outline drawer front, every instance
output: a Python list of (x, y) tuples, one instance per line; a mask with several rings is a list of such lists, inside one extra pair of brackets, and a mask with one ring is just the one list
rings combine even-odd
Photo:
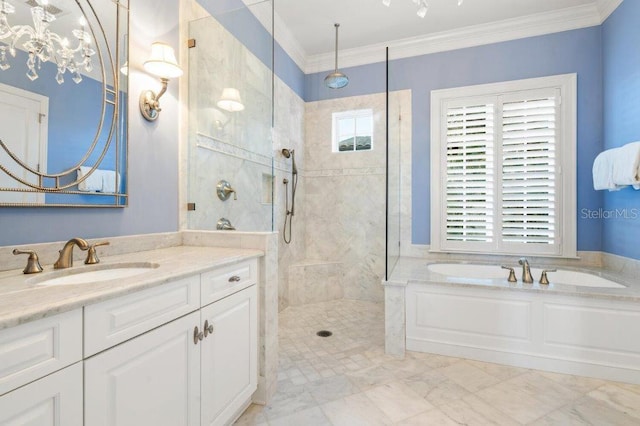
[(215, 270), (202, 274), (201, 278), (202, 288), (202, 305), (204, 306), (234, 293), (258, 282), (258, 266), (257, 259), (253, 259), (219, 268)]
[(82, 309), (76, 310), (35, 321), (0, 331), (0, 395), (74, 363), (82, 359)]
[(101, 351), (120, 343), (196, 310), (200, 308), (200, 276), (196, 275), (178, 281), (85, 307), (84, 314), (84, 345), (85, 357), (91, 356)]

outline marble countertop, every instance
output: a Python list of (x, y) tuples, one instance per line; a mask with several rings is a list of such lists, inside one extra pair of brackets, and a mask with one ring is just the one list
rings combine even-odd
[[(634, 302), (640, 302), (640, 280), (605, 270), (592, 268), (583, 268), (577, 269), (572, 267), (560, 266), (558, 269), (589, 273), (617, 282), (625, 286), (625, 288), (608, 288), (577, 286), (559, 284), (541, 285), (536, 282), (529, 284), (522, 283), (518, 277), (518, 283), (511, 283), (507, 281), (508, 271), (505, 271), (505, 277), (500, 279), (478, 279), (453, 277), (433, 272), (428, 269), (428, 264), (439, 263), (462, 263), (483, 264), (479, 262), (437, 262), (419, 258), (401, 257), (395, 267), (389, 280), (383, 284), (389, 286), (405, 286), (412, 283), (423, 284), (432, 284), (454, 286), (480, 287), (506, 291), (525, 291), (550, 294), (622, 300)], [(520, 273), (516, 268), (516, 274)]]
[(85, 270), (90, 271), (93, 265), (85, 265), (81, 262), (76, 262), (72, 268), (54, 271), (52, 265), (42, 265), (45, 271), (38, 274), (24, 275), (21, 269), (0, 272), (0, 330), (27, 322), (152, 287), (171, 281), (208, 271), (224, 265), (230, 264), (264, 255), (263, 251), (247, 249), (186, 246), (178, 246), (168, 248), (104, 257), (99, 264), (101, 268), (124, 263), (158, 263), (158, 268), (152, 268), (139, 275), (92, 283), (52, 286), (38, 286), (33, 282), (40, 282), (48, 276), (53, 277)]

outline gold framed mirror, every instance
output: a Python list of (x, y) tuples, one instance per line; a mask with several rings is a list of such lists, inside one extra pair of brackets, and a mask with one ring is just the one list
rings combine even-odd
[(51, 207), (123, 207), (127, 205), (127, 84), (128, 0), (0, 0), (0, 206)]

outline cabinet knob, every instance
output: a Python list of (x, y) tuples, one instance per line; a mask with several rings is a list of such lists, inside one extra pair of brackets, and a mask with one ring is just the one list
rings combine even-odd
[(242, 279), (239, 276), (235, 275), (231, 277), (230, 277), (228, 281), (231, 282), (238, 282)]
[(213, 334), (214, 328), (213, 324), (209, 324), (207, 319), (206, 321), (205, 319), (204, 328), (204, 337), (206, 338), (209, 334)]
[(196, 326), (194, 329), (194, 337), (193, 335), (194, 343), (196, 345), (201, 341), (202, 341), (204, 337), (203, 332), (199, 331), (198, 327)]

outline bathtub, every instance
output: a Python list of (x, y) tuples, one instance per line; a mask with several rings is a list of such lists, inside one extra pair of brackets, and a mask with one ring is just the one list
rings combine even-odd
[(390, 280), (385, 282), (386, 346), (388, 353), (400, 355), (406, 350), (433, 353), (522, 367), (640, 384), (640, 283), (626, 281), (595, 271), (563, 269), (548, 274), (550, 285), (537, 284), (542, 269), (532, 268), (533, 284), (521, 284), (522, 268), (515, 268), (519, 283), (508, 283), (508, 272), (497, 265), (454, 263), (427, 264), (424, 260), (401, 258)]

